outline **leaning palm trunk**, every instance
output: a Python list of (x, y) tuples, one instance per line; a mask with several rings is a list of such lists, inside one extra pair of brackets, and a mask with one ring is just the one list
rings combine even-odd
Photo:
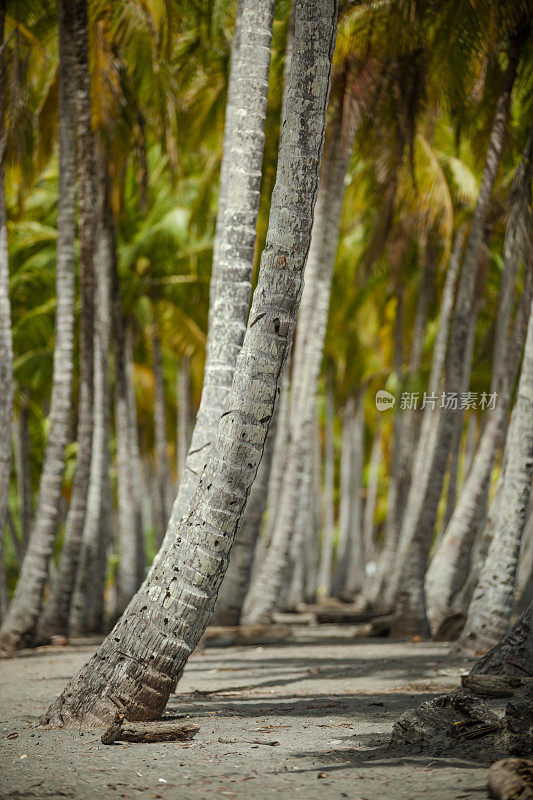
[[(9, 293), (9, 266), (5, 188), (5, 147), (4, 118), (6, 102), (5, 56), (3, 51), (0, 55), (0, 221), (0, 531), (2, 536), (5, 523), (11, 468), (11, 462), (14, 384), (13, 379), (13, 352), (11, 326), (11, 313)], [(4, 49), (4, 31), (6, 6), (3, 2), (0, 12), (0, 43)]]
[(41, 720), (44, 725), (104, 725), (113, 718), (119, 702), (129, 720), (153, 719), (160, 716), (210, 618), (229, 555), (258, 468), (291, 344), (301, 295), (303, 272), (310, 244), (313, 212), (316, 198), (336, 28), (337, 4), (331, 0), (301, 0), (297, 5), (294, 52), (291, 66), (289, 96), (283, 128), (267, 239), (244, 342), (237, 361), (230, 399), (221, 417), (208, 462), (187, 513), (167, 539), (149, 575), (121, 619), (87, 665), (80, 670)]
[[(533, 301), (531, 301), (527, 335), (516, 401), (509, 434), (508, 452), (497, 519), (494, 533), (469, 610), (460, 642), (460, 649), (464, 652), (474, 652), (491, 648), (508, 630), (514, 595), (514, 585), (522, 535), (524, 528), (533, 472)], [(533, 267), (530, 259), (527, 267)]]
[(351, 150), (354, 127), (357, 116), (352, 109), (352, 99), (348, 90), (332, 121), (324, 156), (324, 167), (317, 204), (309, 262), (308, 280), (303, 295), (294, 360), (291, 405), (291, 439), (287, 457), (285, 479), (281, 496), (278, 502), (277, 524), (266, 556), (253, 582), (246, 603), (245, 621), (250, 624), (268, 620), (279, 599), (282, 587), (287, 588), (287, 574), (290, 569), (289, 552), (294, 531), (302, 479), (305, 469), (304, 460), (307, 449), (307, 426), (315, 414), (317, 384), (320, 372), (328, 316), (332, 274), (344, 197), (344, 179)]
[(251, 490), (243, 521), (231, 551), (230, 561), (219, 592), (212, 621), (214, 625), (235, 625), (239, 624), (245, 598), (250, 582), (253, 561), (267, 500), (267, 491), (277, 426), (279, 400), (269, 429), (261, 462)]
[(476, 522), (480, 516), (480, 506), (484, 506), (496, 452), (500, 443), (511, 400), (512, 388), (515, 382), (525, 335), (531, 288), (531, 276), (527, 275), (521, 306), (510, 342), (508, 333), (512, 308), (512, 295), (508, 284), (513, 285), (521, 258), (527, 265), (531, 226), (531, 174), (533, 167), (533, 129), (513, 185), (511, 206), (504, 245), (505, 268), (503, 273), (497, 335), (504, 343), (497, 341), (495, 349), (494, 368), (497, 379), (492, 381), (491, 390), (498, 395), (498, 404), (483, 432), (478, 451), (461, 497), (426, 575), (426, 595), (429, 620), (433, 634), (441, 626), (451, 608), (453, 599), (466, 580), (470, 553), (476, 532)]
[[(231, 388), (236, 359), (243, 341), (251, 296), (251, 284), (261, 181), (270, 58), (270, 47), (274, 7), (274, 0), (257, 3), (253, 0), (243, 0), (240, 7), (239, 38), (235, 62), (232, 66), (228, 96), (232, 111), (226, 119), (225, 148), (221, 170), (221, 204), (219, 209), (210, 292), (209, 330), (207, 339), (203, 391), (184, 471), (172, 512), (169, 530), (173, 530), (186, 511), (208, 458), (227, 395)], [(230, 133), (234, 128), (240, 133), (237, 137)]]
[[(514, 44), (510, 49), (509, 60), (496, 106), (483, 176), (465, 250), (460, 289), (457, 297), (447, 360), (446, 379), (447, 392), (460, 393), (465, 382), (465, 374), (469, 365), (465, 363), (462, 354), (472, 320), (472, 309), (475, 298), (476, 280), (485, 231), (485, 224), (493, 188), (502, 154), (510, 109), (510, 98), (520, 54), (520, 47)], [(436, 442), (428, 472), (427, 484), (420, 511), (412, 528), (406, 530), (404, 552), (401, 560), (401, 579), (397, 595), (395, 633), (399, 635), (427, 633), (429, 629), (426, 617), (424, 593), (424, 578), (449, 452), (449, 447), (453, 432), (456, 412), (449, 406), (440, 409)]]
[(75, 154), (75, 118), (74, 95), (75, 47), (75, 21), (71, 2), (62, 0), (59, 5), (59, 173), (55, 340), (51, 403), (49, 417), (49, 431), (40, 483), (36, 514), (23, 566), (9, 612), (4, 619), (0, 635), (1, 647), (15, 648), (31, 640), (41, 607), (42, 592), (48, 575), (48, 566), (57, 525), (64, 468), (65, 448), (68, 440), (70, 419), (74, 325)]

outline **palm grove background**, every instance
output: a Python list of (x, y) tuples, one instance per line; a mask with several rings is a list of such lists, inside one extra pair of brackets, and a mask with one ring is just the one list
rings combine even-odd
[[(531, 183), (533, 164), (533, 46), (530, 2), (380, 1), (340, 4), (325, 147), (304, 291), (292, 354), (244, 519), (214, 613), (217, 623), (266, 622), (275, 610), (330, 597), (357, 599), (361, 607), (394, 612), (393, 633), (460, 638), (464, 651), (484, 651), (499, 640), (533, 596), (533, 514), (527, 511), (533, 456), (533, 353), (532, 296)], [(134, 595), (164, 537), (178, 488), (169, 535), (183, 514), (205, 464), (230, 384), (267, 231), (294, 32), (292, 4), (179, 0), (59, 2), (13, 0), (2, 5), (0, 261), (0, 492), (2, 644), (11, 647), (48, 640), (51, 635), (106, 631)], [(377, 409), (374, 395), (384, 388), (397, 398), (394, 408)]]

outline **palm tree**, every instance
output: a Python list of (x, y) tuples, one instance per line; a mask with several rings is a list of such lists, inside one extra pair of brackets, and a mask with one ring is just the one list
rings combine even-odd
[[(234, 43), (224, 139), (225, 146), (221, 171), (221, 200), (219, 208), (210, 291), (209, 325), (202, 395), (185, 467), (167, 531), (170, 536), (185, 512), (207, 461), (225, 399), (230, 389), (236, 358), (242, 344), (249, 308), (257, 216), (259, 206), (270, 57), (270, 47), (274, 7), (273, 0), (258, 4), (250, 0), (242, 0), (238, 9), (238, 34)], [(231, 135), (235, 129), (239, 129), (239, 136)]]
[(496, 328), (493, 370), (500, 379), (492, 382), (491, 390), (498, 393), (498, 404), (483, 432), (478, 450), (464, 489), (426, 575), (426, 596), (432, 631), (436, 632), (452, 609), (453, 601), (466, 578), (479, 509), (486, 495), (496, 452), (508, 414), (512, 391), (518, 369), (526, 331), (529, 294), (526, 288), (523, 297), (523, 313), (518, 315), (515, 333), (509, 340), (508, 328), (512, 311), (515, 278), (521, 258), (527, 266), (531, 210), (531, 180), (533, 168), (533, 129), (516, 173), (511, 193), (510, 210), (504, 245), (504, 269), (500, 294), (498, 321)]
[(0, 57), (0, 399), (0, 530), (3, 534), (5, 522), (11, 470), (11, 441), (14, 385), (13, 380), (13, 350), (11, 328), (11, 311), (9, 293), (9, 260), (7, 236), (7, 222), (5, 188), (5, 155), (6, 149), (5, 136), (6, 78), (4, 46), (4, 33), (6, 9), (7, 2), (1, 2), (0, 7), (0, 39), (2, 50)]
[[(446, 380), (447, 391), (459, 394), (463, 388), (468, 365), (463, 358), (464, 343), (467, 339), (472, 316), (480, 254), (485, 234), (485, 225), (491, 197), (503, 149), (510, 110), (510, 99), (522, 47), (521, 35), (516, 33), (509, 47), (508, 64), (502, 80), (501, 90), (496, 105), (483, 176), (466, 246), (463, 262), (461, 284), (456, 303), (447, 359)], [(417, 519), (412, 528), (405, 531), (403, 551), (405, 555), (401, 560), (401, 578), (397, 596), (395, 633), (407, 635), (425, 633), (429, 630), (425, 612), (424, 581), (428, 554), (432, 539), (438, 504), (440, 498), (454, 425), (454, 409), (444, 408), (440, 410), (436, 442), (428, 472), (426, 491)], [(413, 523), (406, 517), (404, 523)]]
[[(533, 471), (533, 298), (530, 303), (530, 310), (527, 335), (516, 400), (508, 435), (509, 443), (501, 496), (494, 533), (469, 610), (459, 646), (462, 652), (475, 652), (493, 647), (508, 630), (514, 598), (514, 586), (522, 535), (525, 525)], [(533, 267), (533, 255), (529, 241), (528, 269)]]
[(305, 455), (309, 453), (311, 422), (316, 412), (317, 384), (320, 372), (328, 316), (332, 274), (338, 241), (338, 232), (344, 197), (344, 179), (351, 151), (355, 126), (359, 120), (357, 112), (353, 111), (354, 102), (348, 81), (332, 119), (324, 156), (324, 167), (317, 204), (309, 262), (309, 271), (303, 295), (293, 366), (293, 390), (291, 400), (291, 438), (288, 452), (283, 489), (278, 505), (277, 522), (267, 554), (255, 577), (246, 602), (246, 621), (253, 624), (268, 620), (278, 601), (280, 589), (285, 585), (290, 563), (287, 559), (299, 504), (299, 494), (306, 463)]
[(70, 415), (74, 329), (74, 250), (75, 228), (75, 117), (74, 94), (76, 38), (74, 9), (71, 3), (62, 0), (59, 5), (59, 189), (56, 276), (56, 311), (54, 361), (48, 438), (40, 482), (39, 495), (34, 523), (19, 580), (8, 615), (4, 619), (0, 634), (0, 642), (3, 647), (13, 649), (31, 640), (41, 606), (42, 591), (48, 575), (48, 564), (56, 531), (65, 459), (65, 449), (68, 440)]
[(152, 719), (160, 716), (187, 662), (207, 625), (227, 564), (228, 556), (258, 468), (292, 340), (301, 293), (303, 273), (310, 244), (313, 212), (316, 197), (336, 29), (337, 4), (331, 0), (304, 0), (297, 5), (289, 92), (279, 154), (277, 176), (272, 201), (269, 230), (245, 339), (237, 360), (231, 395), (222, 416), (208, 462), (187, 513), (171, 537), (167, 539), (149, 575), (108, 638), (43, 717), (42, 724), (105, 724), (114, 714), (117, 702), (124, 706), (129, 719)]

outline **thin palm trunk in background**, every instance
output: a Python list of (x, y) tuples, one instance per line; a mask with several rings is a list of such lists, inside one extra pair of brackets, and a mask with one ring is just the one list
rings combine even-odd
[(165, 392), (162, 357), (161, 343), (155, 315), (152, 324), (152, 345), (154, 388), (154, 428), (155, 450), (155, 510), (154, 519), (156, 526), (156, 538), (159, 545), (162, 540), (170, 512), (172, 503), (170, 495), (171, 490), (170, 467), (167, 451), (167, 426)]
[(317, 581), (317, 592), (319, 596), (329, 597), (331, 593), (332, 570), (335, 529), (335, 505), (334, 501), (335, 485), (335, 460), (334, 437), (334, 403), (331, 385), (328, 385), (326, 396), (325, 429), (324, 468), (323, 513), (322, 538)]
[(17, 485), (20, 513), (21, 539), (21, 551), (25, 552), (29, 538), (32, 519), (32, 502), (30, 464), (29, 400), (23, 397), (16, 423), (14, 441), (15, 462)]
[[(13, 350), (11, 326), (11, 312), (9, 288), (9, 260), (7, 234), (7, 221), (5, 187), (5, 158), (6, 146), (5, 135), (6, 79), (5, 56), (3, 51), (0, 55), (0, 531), (2, 536), (6, 518), (11, 468), (14, 384), (13, 375)], [(6, 9), (6, 2), (1, 2), (0, 7), (0, 41), (4, 49), (4, 33)]]
[(48, 574), (48, 566), (57, 527), (70, 418), (74, 336), (74, 250), (75, 228), (75, 134), (76, 118), (74, 101), (75, 87), (75, 17), (72, 3), (62, 0), (59, 5), (59, 160), (58, 239), (57, 243), (55, 341), (48, 437), (41, 475), (35, 519), (18, 583), (9, 613), (4, 619), (0, 633), (0, 644), (6, 648), (15, 648), (31, 640), (41, 608), (42, 594)]
[(282, 131), (276, 181), (273, 193), (268, 234), (243, 346), (237, 360), (231, 395), (220, 420), (217, 435), (188, 512), (175, 531), (167, 539), (148, 577), (115, 627), (86, 666), (79, 671), (41, 720), (44, 725), (106, 725), (113, 719), (118, 701), (130, 720), (159, 718), (190, 656), (208, 624), (231, 549), (261, 457), (289, 353), (302, 291), (303, 272), (310, 246), (313, 214), (317, 192), (336, 30), (337, 4), (331, 0), (301, 0), (296, 7), (295, 40), (285, 121)]

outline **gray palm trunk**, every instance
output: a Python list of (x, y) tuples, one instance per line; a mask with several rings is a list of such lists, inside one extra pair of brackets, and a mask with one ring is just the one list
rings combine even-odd
[(167, 451), (167, 421), (161, 344), (157, 321), (154, 316), (152, 327), (152, 344), (154, 387), (154, 428), (155, 450), (155, 508), (156, 536), (159, 544), (162, 540), (172, 506), (171, 491), (170, 466)]
[[(13, 351), (11, 327), (11, 313), (9, 287), (9, 261), (7, 235), (7, 222), (5, 188), (5, 142), (4, 121), (6, 102), (5, 58), (3, 51), (0, 57), (0, 531), (2, 536), (6, 518), (11, 468), (14, 382), (13, 377)], [(0, 41), (4, 46), (4, 33), (6, 4), (3, 3), (0, 10)]]
[(244, 602), (250, 583), (253, 560), (264, 514), (267, 500), (268, 484), (276, 435), (279, 404), (279, 400), (268, 432), (263, 454), (256, 478), (253, 483), (244, 518), (233, 545), (227, 570), (220, 588), (213, 616), (212, 623), (216, 625), (239, 625)]
[(137, 590), (144, 576), (140, 572), (141, 555), (140, 551), (139, 530), (142, 537), (142, 523), (140, 499), (137, 483), (136, 468), (136, 454), (132, 448), (136, 441), (136, 430), (132, 431), (132, 414), (130, 393), (131, 377), (129, 370), (132, 346), (131, 337), (122, 311), (118, 275), (115, 268), (113, 286), (113, 309), (115, 352), (115, 388), (114, 405), (117, 454), (118, 534), (119, 563), (117, 577), (117, 604), (115, 612), (118, 616), (122, 613)]
[(303, 273), (309, 249), (323, 143), (336, 29), (337, 5), (333, 0), (300, 0), (296, 8), (295, 40), (286, 113), (282, 129), (276, 181), (273, 193), (268, 234), (244, 343), (237, 359), (231, 394), (219, 423), (216, 439), (187, 514), (167, 540), (144, 583), (113, 630), (86, 666), (79, 671), (42, 719), (43, 725), (106, 725), (114, 716), (119, 701), (130, 721), (159, 718), (191, 654), (198, 643), (209, 621), (230, 552), (260, 462), (290, 348), (302, 291)]
[(222, 161), (220, 198), (210, 291), (209, 325), (202, 395), (184, 471), (181, 479), (168, 530), (173, 531), (185, 513), (209, 456), (222, 410), (231, 387), (234, 368), (244, 337), (250, 302), (257, 215), (259, 206), (270, 61), (270, 48), (274, 8), (274, 0), (257, 3), (253, 0), (242, 0), (238, 16), (238, 36), (231, 69), (224, 143), (225, 147)]
[(6, 648), (15, 648), (31, 641), (41, 606), (43, 589), (48, 576), (48, 567), (57, 526), (64, 469), (65, 451), (69, 433), (74, 336), (74, 250), (75, 228), (75, 112), (74, 100), (75, 44), (75, 21), (71, 2), (63, 0), (59, 4), (59, 164), (58, 229), (56, 271), (56, 296), (55, 341), (48, 437), (41, 476), (35, 518), (18, 584), (8, 613), (3, 621), (0, 633), (0, 645)]
[(105, 163), (100, 163), (99, 168), (100, 177), (99, 219), (95, 259), (96, 299), (94, 343), (94, 399), (93, 438), (90, 477), (81, 553), (71, 606), (69, 628), (70, 633), (79, 635), (103, 630), (104, 620), (104, 595), (108, 547), (110, 535), (109, 478), (110, 401), (109, 353), (111, 338), (111, 285), (114, 244), (111, 215), (106, 184)]
[[(418, 441), (413, 461), (411, 480), (398, 540), (387, 539), (385, 549), (381, 555), (378, 576), (376, 583), (379, 588), (376, 593), (381, 606), (389, 609), (393, 607), (401, 575), (401, 567), (409, 547), (409, 535), (415, 523), (421, 507), (427, 486), (428, 472), (436, 439), (438, 417), (429, 404), (423, 412)], [(447, 270), (440, 307), (438, 329), (432, 355), (430, 375), (428, 385), (428, 394), (435, 394), (439, 392), (446, 355), (450, 323), (453, 307), (463, 248), (465, 231), (463, 226), (456, 235), (453, 248)]]
[(350, 492), (351, 508), (350, 517), (351, 517), (344, 578), (342, 585), (342, 593), (349, 597), (354, 597), (362, 591), (364, 578), (364, 550), (362, 530), (362, 522), (363, 512), (361, 492), (364, 457), (364, 387), (360, 390), (354, 423), (352, 463), (353, 463), (351, 486)]
[(295, 346), (290, 414), (290, 443), (287, 456), (283, 489), (277, 504), (276, 526), (265, 558), (255, 578), (246, 601), (245, 621), (249, 624), (267, 621), (275, 608), (283, 587), (287, 588), (287, 576), (290, 571), (289, 553), (297, 515), (302, 477), (305, 470), (309, 420), (315, 416), (317, 384), (319, 378), (328, 316), (332, 274), (336, 253), (344, 196), (344, 181), (349, 159), (357, 115), (352, 112), (352, 99), (346, 91), (344, 101), (333, 116), (324, 154), (324, 166), (317, 203), (307, 276), (298, 323), (298, 332)]
[[(533, 301), (531, 301), (527, 336), (514, 410), (508, 435), (508, 453), (494, 533), (469, 609), (465, 625), (460, 641), (461, 652), (475, 652), (492, 647), (508, 631), (514, 596), (514, 587), (522, 534), (524, 529), (533, 473)], [(529, 261), (530, 270), (533, 262)]]
[[(446, 391), (461, 393), (469, 365), (463, 358), (464, 345), (471, 324), (479, 262), (485, 234), (485, 224), (504, 144), (510, 110), (510, 99), (521, 49), (515, 45), (510, 48), (508, 64), (496, 106), (483, 175), (464, 255), (460, 289), (457, 296), (450, 339), (446, 373)], [(436, 442), (429, 467), (426, 490), (415, 524), (406, 533), (408, 544), (406, 557), (402, 561), (402, 573), (397, 595), (394, 632), (398, 635), (426, 634), (429, 630), (425, 609), (424, 578), (449, 452), (449, 447), (453, 434), (456, 410), (446, 407), (440, 410)]]
[[(313, 595), (317, 592), (319, 571), (318, 532), (320, 520), (316, 507), (321, 499), (320, 479), (316, 488), (314, 484), (313, 449), (315, 434), (316, 420), (311, 418), (308, 432), (305, 437), (306, 445), (306, 452), (303, 459), (303, 469), (300, 488), (298, 513), (295, 522), (295, 527), (290, 550), (290, 567), (287, 577), (287, 587), (285, 601), (286, 608), (296, 609), (299, 604), (305, 601), (306, 595), (306, 582), (312, 578), (308, 573), (310, 568), (314, 570), (313, 581), (314, 579)], [(316, 471), (320, 472), (320, 461)], [(316, 563), (310, 564), (316, 558)]]
[(519, 615), (529, 606), (533, 599), (533, 498), (530, 494), (529, 506), (523, 535), (516, 578), (515, 597), (513, 612), (512, 616), (516, 614)]
[(20, 515), (21, 539), (21, 550), (24, 554), (28, 542), (31, 528), (32, 504), (30, 465), (29, 405), (27, 398), (23, 397), (16, 424), (14, 443), (15, 464)]
[(333, 397), (331, 385), (328, 385), (326, 396), (324, 464), (323, 514), (322, 537), (317, 582), (317, 593), (319, 597), (329, 597), (331, 593), (333, 554), (335, 531), (335, 506), (334, 502), (335, 490), (335, 460), (334, 437), (334, 410)]
[(497, 394), (498, 402), (482, 434), (479, 447), (464, 489), (426, 574), (426, 589), (427, 611), (433, 634), (442, 625), (452, 608), (454, 599), (467, 578), (470, 554), (480, 519), (484, 515), (490, 477), (507, 418), (526, 331), (531, 287), (531, 275), (527, 278), (526, 285), (512, 335), (508, 337), (514, 294), (509, 285), (514, 286), (520, 260), (527, 262), (531, 227), (531, 175), (533, 167), (533, 132), (515, 177), (511, 198), (511, 205), (504, 245), (504, 262), (495, 345), (493, 376), (491, 390)]
[[(131, 501), (134, 505), (134, 528), (135, 556), (136, 589), (142, 582), (146, 574), (146, 559), (144, 535), (144, 529), (149, 526), (145, 521), (147, 515), (143, 504), (147, 501), (140, 450), (137, 407), (134, 379), (134, 341), (131, 317), (125, 325), (125, 376), (126, 388), (128, 433), (127, 440), (130, 457), (131, 482), (133, 487), (134, 495)], [(130, 529), (128, 540), (132, 537)]]
[(176, 443), (177, 453), (176, 463), (178, 482), (181, 478), (185, 469), (185, 463), (190, 441), (191, 399), (190, 357), (186, 355), (182, 357), (180, 365), (178, 369), (177, 382), (177, 439)]

